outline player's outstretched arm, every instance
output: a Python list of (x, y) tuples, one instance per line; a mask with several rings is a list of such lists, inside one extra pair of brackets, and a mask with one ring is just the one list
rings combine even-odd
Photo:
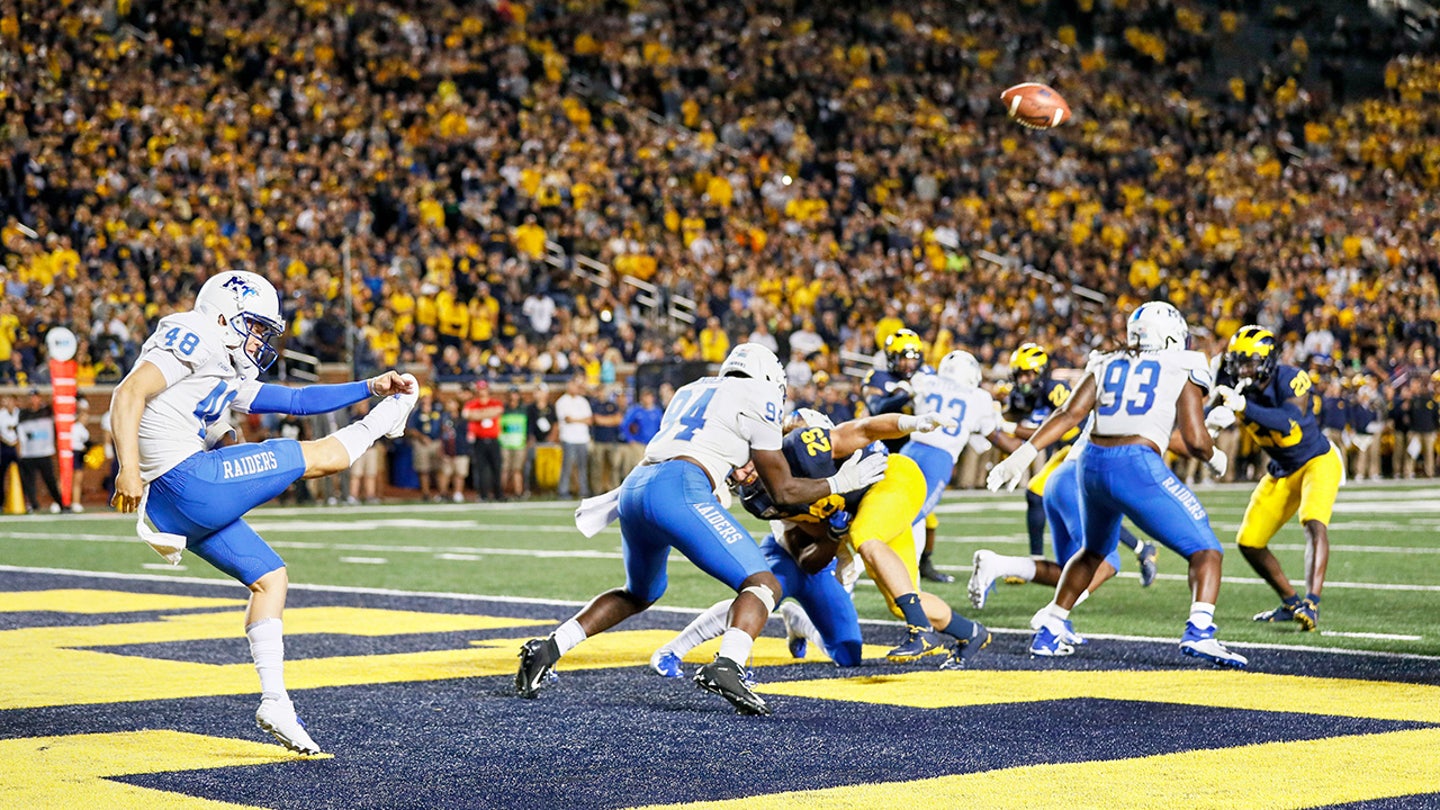
[(398, 393), (411, 393), (410, 384), (394, 371), (390, 371), (367, 380), (336, 384), (315, 385), (293, 388), (271, 384), (261, 384), (249, 408), (250, 413), (279, 413), (297, 415), (309, 415), (326, 413), (341, 409), (365, 400), (372, 396), (386, 396)]
[(112, 396), (111, 411), (111, 431), (119, 467), (117, 472), (112, 506), (123, 513), (131, 513), (137, 509), (143, 494), (144, 485), (140, 474), (138, 429), (147, 401), (167, 389), (167, 382), (159, 367), (147, 361), (140, 361), (116, 388)]
[(843, 459), (874, 442), (903, 438), (915, 432), (927, 432), (940, 428), (954, 427), (957, 423), (951, 418), (936, 414), (915, 416), (887, 413), (843, 422), (831, 431), (832, 455), (838, 459)]
[(791, 474), (789, 464), (781, 450), (761, 450), (752, 448), (751, 457), (756, 471), (776, 503), (789, 504), (808, 504), (835, 494), (841, 494), (873, 484), (883, 478), (886, 460), (883, 454), (872, 454), (864, 459), (855, 457), (841, 467), (837, 474), (826, 479), (799, 478)]

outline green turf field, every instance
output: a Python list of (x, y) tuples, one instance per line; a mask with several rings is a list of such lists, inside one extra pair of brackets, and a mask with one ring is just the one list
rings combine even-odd
[[(460, 593), (579, 601), (623, 582), (618, 531), (613, 528), (588, 541), (571, 525), (573, 503), (539, 502), (493, 506), (403, 503), (369, 507), (259, 509), (250, 521), (288, 561), (292, 582), (431, 592)], [(1300, 633), (1297, 626), (1254, 625), (1249, 617), (1279, 602), (1233, 549), (1233, 538), (1249, 495), (1250, 487), (1201, 488), (1198, 493), (1226, 550), (1226, 578), (1216, 617), (1226, 641), (1308, 645), (1440, 655), (1440, 489), (1425, 486), (1351, 486), (1343, 489), (1331, 528), (1332, 551), (1320, 633)], [(0, 518), (0, 565), (94, 571), (224, 578), (191, 555), (179, 568), (169, 566), (135, 538), (133, 518), (89, 512), (81, 515)], [(938, 564), (957, 577), (956, 583), (931, 587), (955, 607), (996, 629), (1025, 629), (1032, 613), (1049, 599), (1049, 588), (1000, 585), (982, 612), (970, 612), (965, 587), (972, 553), (982, 547), (1010, 554), (1026, 554), (1023, 498), (1018, 494), (953, 493), (942, 503)], [(1159, 581), (1150, 589), (1139, 588), (1133, 558), (1125, 555), (1126, 570), (1074, 613), (1077, 628), (1086, 633), (1178, 638), (1189, 607), (1183, 560), (1162, 549)], [(700, 609), (727, 595), (724, 588), (675, 555), (670, 570), (670, 588), (661, 605)], [(1303, 535), (1294, 522), (1271, 543), (1292, 578), (1301, 574)], [(863, 580), (856, 597), (862, 618), (891, 619), (875, 589)]]

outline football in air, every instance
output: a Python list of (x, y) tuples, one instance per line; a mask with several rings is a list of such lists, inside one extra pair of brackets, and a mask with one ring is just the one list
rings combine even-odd
[(1056, 90), (1044, 84), (1031, 82), (1015, 85), (1003, 91), (1000, 97), (1008, 116), (1023, 126), (1034, 129), (1049, 129), (1065, 123), (1071, 116), (1070, 106)]

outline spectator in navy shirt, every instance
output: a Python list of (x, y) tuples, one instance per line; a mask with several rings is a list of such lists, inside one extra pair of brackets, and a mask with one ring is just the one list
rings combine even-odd
[(625, 393), (614, 386), (607, 386), (600, 396), (592, 399), (591, 404), (594, 422), (592, 429), (593, 451), (590, 457), (590, 478), (596, 492), (606, 492), (618, 486), (629, 468), (625, 455), (620, 426), (629, 403)]
[(633, 469), (643, 458), (646, 446), (659, 430), (663, 410), (658, 403), (655, 391), (647, 387), (640, 390), (638, 403), (632, 404), (625, 412), (620, 425), (621, 439), (627, 444), (628, 455), (627, 466)]

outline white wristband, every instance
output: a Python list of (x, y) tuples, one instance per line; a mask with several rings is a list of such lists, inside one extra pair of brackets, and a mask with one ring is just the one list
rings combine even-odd
[(897, 429), (901, 432), (909, 434), (914, 432), (919, 426), (919, 417), (911, 415), (902, 415), (898, 418), (897, 425)]

